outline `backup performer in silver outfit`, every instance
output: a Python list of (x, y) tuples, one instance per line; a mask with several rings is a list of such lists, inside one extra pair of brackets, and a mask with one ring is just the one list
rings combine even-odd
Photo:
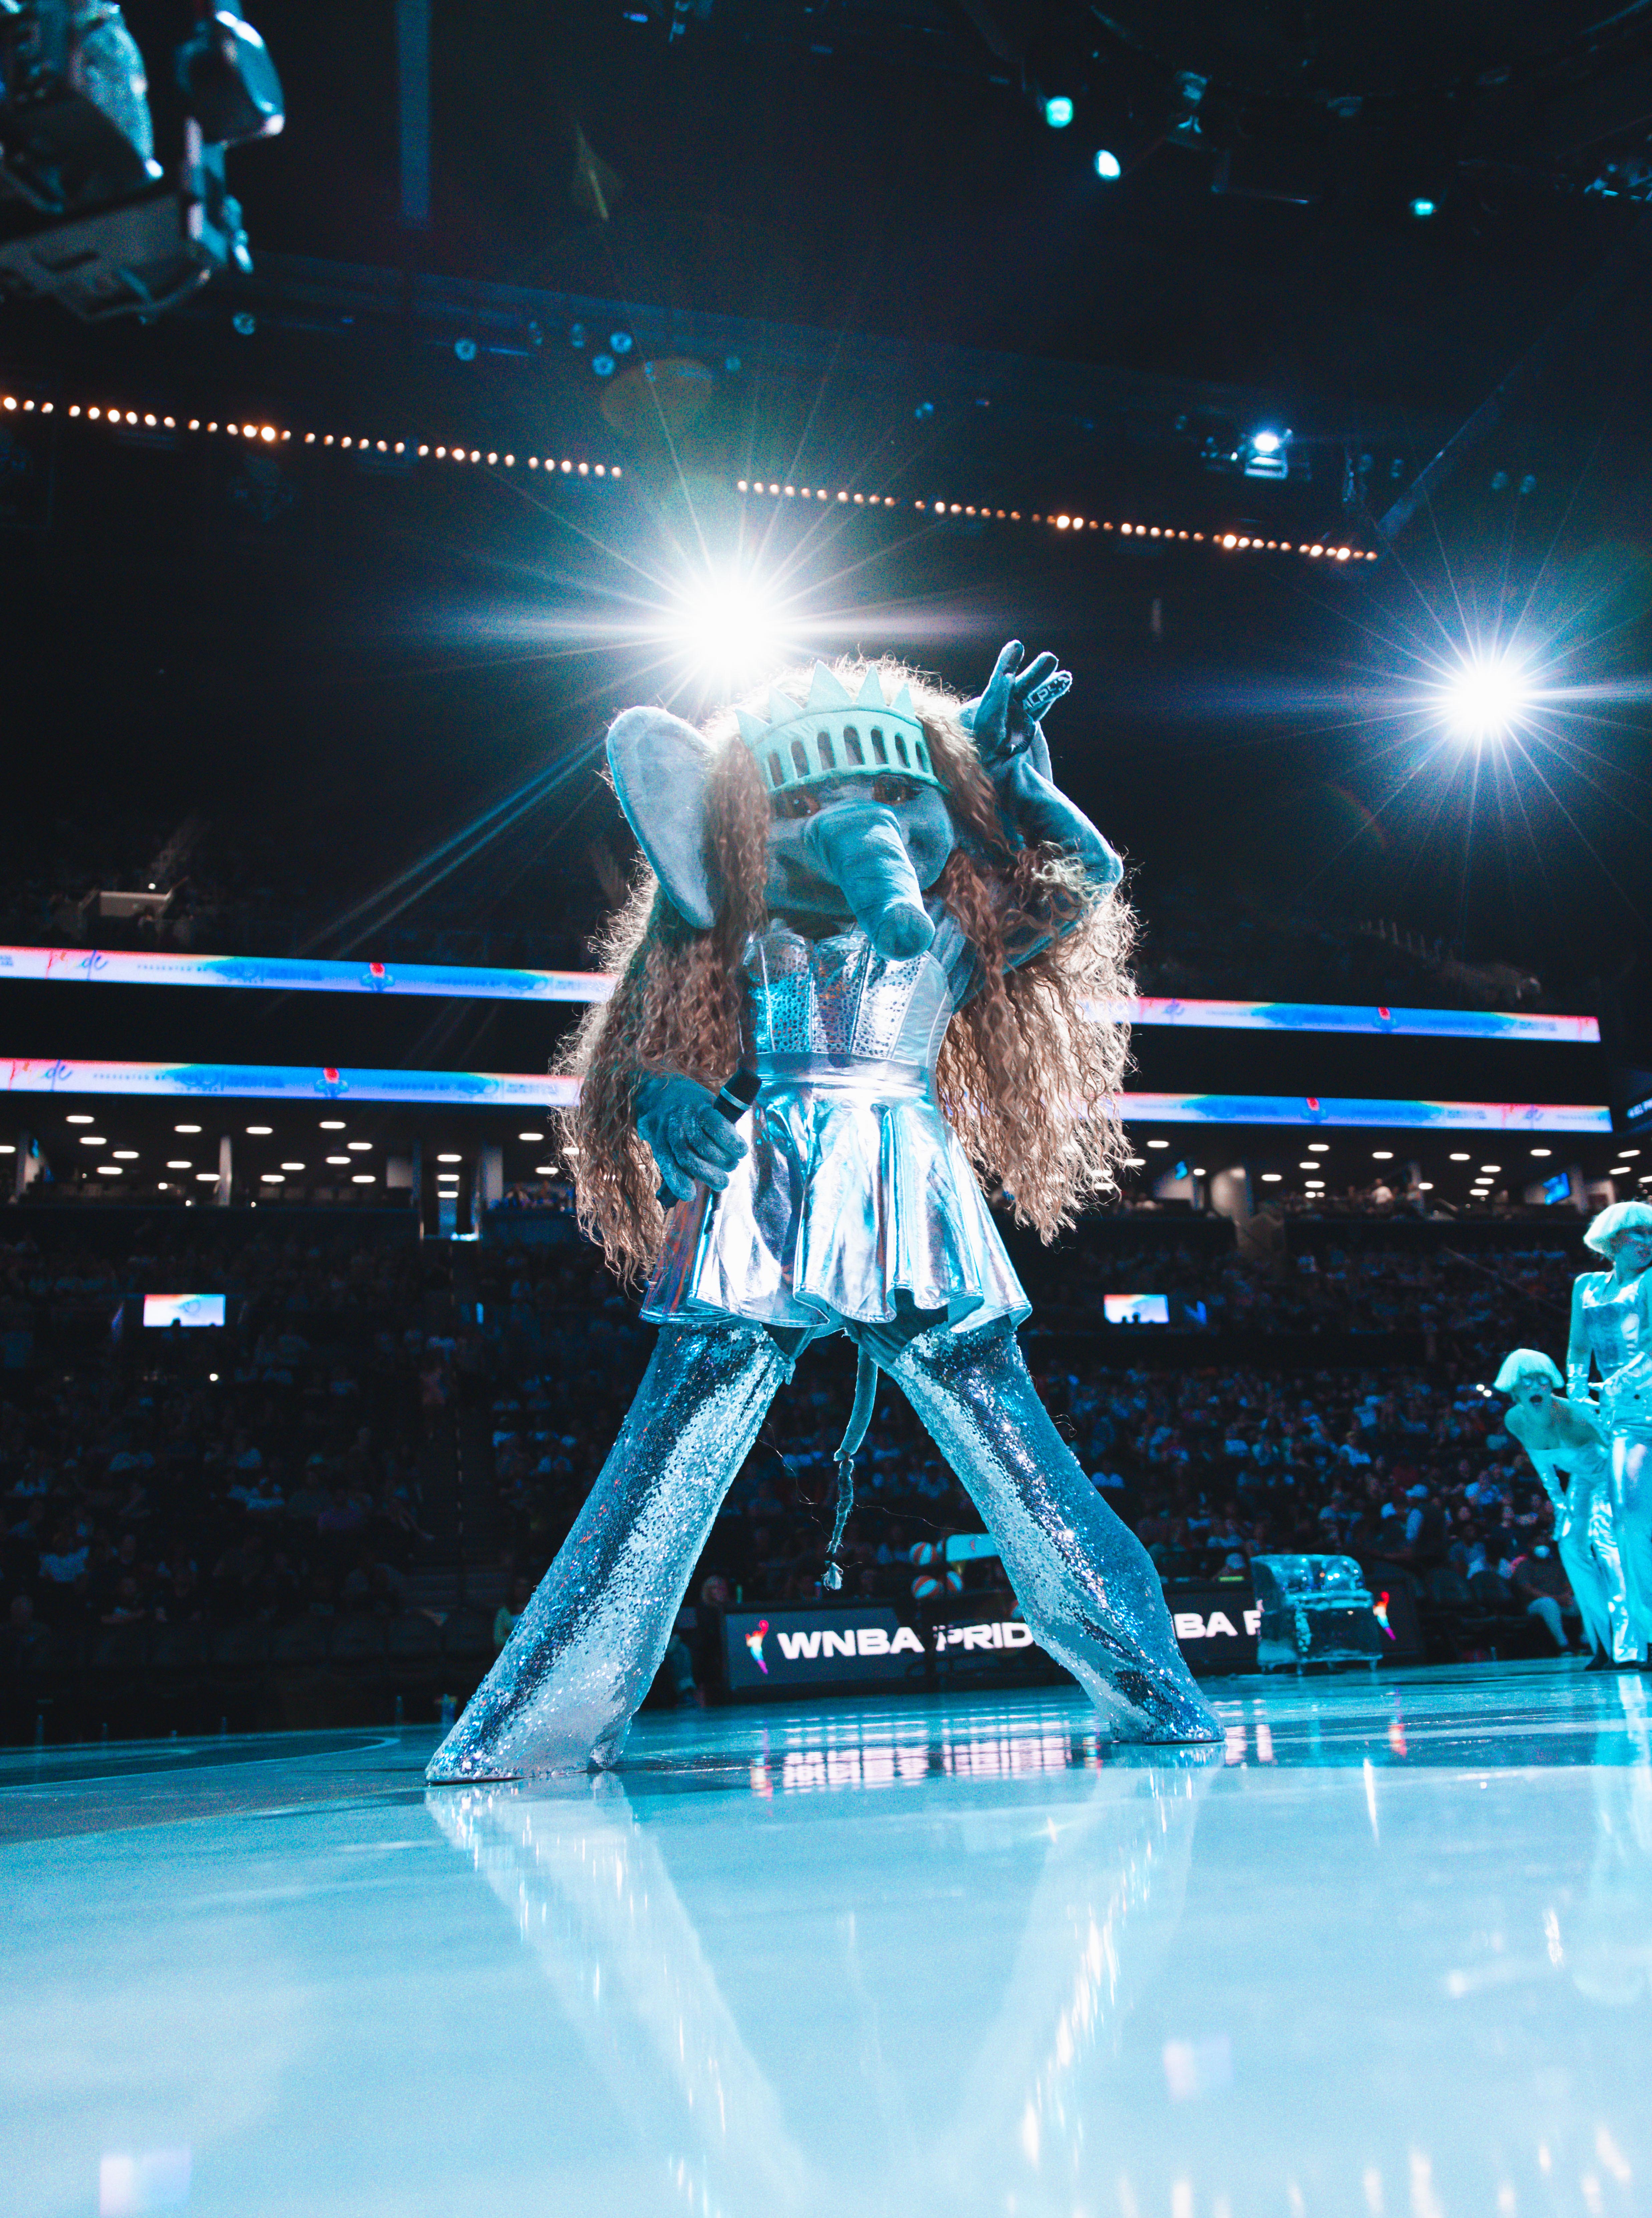
[(1537, 1349), (1516, 1348), (1507, 1357), (1494, 1382), (1497, 1391), (1513, 1397), (1506, 1428), (1524, 1450), (1551, 1502), (1556, 1546), (1600, 1665), (1631, 1667), (1642, 1661), (1644, 1644), (1629, 1609), (1612, 1492), (1610, 1453), (1593, 1409), (1562, 1397), (1562, 1375), (1550, 1357)]
[(1652, 1271), (1652, 1207), (1637, 1200), (1612, 1205), (1593, 1218), (1584, 1237), (1588, 1247), (1610, 1260), (1609, 1270), (1581, 1274), (1575, 1281), (1567, 1362), (1568, 1398), (1594, 1408), (1588, 1387), (1592, 1364), (1600, 1374), (1598, 1415), (1610, 1447), (1612, 1500), (1629, 1607), (1642, 1653), (1652, 1638), (1652, 1307), (1649, 1306), (1649, 1271)]
[[(879, 1366), (899, 1385), (979, 1507), (1035, 1637), (1077, 1676), (1115, 1738), (1151, 1742), (1219, 1740), (1222, 1732), (1182, 1661), (1154, 1567), (1135, 1538), (1102, 1502), (1040, 1403), (1015, 1338), (1029, 1305), (976, 1180), (981, 1168), (1047, 1237), (1111, 1180), (1123, 1144), (1111, 1107), (1124, 1065), (1124, 1034), (1109, 1011), (1127, 992), (1128, 917), (1113, 851), (1054, 783), (1039, 719), (1071, 680), (1012, 642), (980, 699), (967, 706), (886, 665), (822, 665), (703, 734), (658, 709), (628, 710), (609, 735), (615, 787), (650, 869), (614, 936), (616, 995), (590, 1019), (574, 1062), (584, 1083), (570, 1137), (582, 1217), (622, 1272), (651, 1269), (643, 1314), (662, 1329), (638, 1397), (573, 1528), (492, 1670), (429, 1767), (433, 1782), (507, 1777), (613, 1763), (660, 1661), (694, 1564), (774, 1396), (812, 1340), (843, 1330), (861, 1351), (860, 1422)], [(719, 1113), (714, 1088), (738, 1064), (758, 1082), (746, 1138)]]

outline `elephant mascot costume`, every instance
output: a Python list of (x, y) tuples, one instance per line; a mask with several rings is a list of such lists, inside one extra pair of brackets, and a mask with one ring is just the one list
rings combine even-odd
[(1105, 1013), (1126, 993), (1130, 921), (1114, 851), (1055, 784), (1040, 720), (1071, 679), (1012, 641), (979, 700), (965, 705), (892, 664), (815, 665), (700, 731), (658, 708), (622, 713), (607, 741), (616, 794), (648, 866), (609, 939), (616, 990), (586, 1023), (571, 1063), (583, 1081), (569, 1136), (582, 1220), (622, 1273), (650, 1273), (642, 1314), (662, 1329), (638, 1396), (573, 1527), (493, 1667), (428, 1767), (432, 1783), (503, 1779), (613, 1763), (661, 1660), (691, 1571), (775, 1395), (812, 1339), (845, 1331), (860, 1351), (856, 1413), (839, 1457), (839, 1517), (824, 1583), (834, 1586), (849, 1472), (880, 1367), (898, 1385), (979, 1508), (1036, 1639), (1077, 1676), (1114, 1738), (1142, 1742), (1217, 1741), (1222, 1732), (1180, 1657), (1154, 1564), (1099, 1497), (1038, 1400), (1015, 1335), (1030, 1307), (982, 1196), (977, 1169), (1047, 1238), (1111, 1182), (1123, 1145), (1111, 1104), (1125, 1068), (1126, 1032)]

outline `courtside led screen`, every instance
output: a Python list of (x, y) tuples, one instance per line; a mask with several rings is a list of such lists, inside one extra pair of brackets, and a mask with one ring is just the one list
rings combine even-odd
[(185, 1328), (221, 1327), (225, 1324), (226, 1296), (220, 1294), (145, 1295), (143, 1323), (145, 1327), (166, 1329), (176, 1324)]
[(1168, 1297), (1163, 1293), (1109, 1293), (1103, 1296), (1104, 1318), (1110, 1323), (1125, 1325), (1169, 1324)]

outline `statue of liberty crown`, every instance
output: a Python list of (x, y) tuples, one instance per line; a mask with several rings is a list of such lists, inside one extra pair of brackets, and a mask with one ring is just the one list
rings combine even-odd
[(817, 661), (806, 704), (801, 705), (777, 689), (770, 689), (767, 720), (742, 709), (736, 712), (740, 736), (755, 758), (770, 793), (787, 792), (844, 776), (892, 774), (944, 791), (907, 685), (903, 684), (892, 702), (886, 702), (877, 669), (869, 669), (858, 695), (852, 699), (829, 666)]

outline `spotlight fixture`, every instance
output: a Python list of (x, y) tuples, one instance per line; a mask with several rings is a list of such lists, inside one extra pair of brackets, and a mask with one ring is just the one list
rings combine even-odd
[(1412, 200), (1409, 204), (1409, 213), (1415, 220), (1425, 220), (1432, 218), (1438, 213), (1438, 203), (1432, 198), (1421, 196)]
[(1097, 149), (1093, 160), (1093, 166), (1098, 177), (1105, 182), (1117, 182), (1123, 177), (1123, 164), (1118, 155), (1107, 148)]
[(1242, 474), (1247, 478), (1257, 480), (1282, 480), (1289, 476), (1289, 461), (1286, 449), (1290, 432), (1264, 426), (1251, 433), (1242, 443)]
[(1064, 96), (1055, 96), (1046, 99), (1043, 104), (1044, 119), (1049, 128), (1056, 130), (1065, 129), (1073, 121), (1074, 104), (1070, 97)]

